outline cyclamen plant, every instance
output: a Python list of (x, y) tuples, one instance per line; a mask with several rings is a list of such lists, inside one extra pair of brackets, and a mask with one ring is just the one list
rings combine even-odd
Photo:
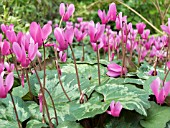
[[(52, 21), (50, 21), (42, 27), (36, 22), (32, 22), (27, 33), (20, 32), (16, 33), (14, 30), (14, 25), (9, 25), (1, 24), (1, 29), (4, 34), (0, 34), (0, 98), (4, 99), (8, 97), (8, 93), (10, 94), (16, 117), (19, 128), (23, 127), (23, 123), (19, 117), (18, 112), (12, 91), (14, 88), (14, 80), (18, 80), (24, 89), (28, 85), (30, 100), (38, 104), (42, 119), (41, 122), (47, 125), (51, 128), (57, 127), (68, 114), (72, 115), (71, 119), (88, 128), (100, 126), (100, 122), (101, 120), (105, 121), (105, 114), (121, 118), (122, 115), (121, 110), (134, 110), (147, 117), (146, 109), (148, 109), (150, 105), (149, 100), (149, 95), (144, 96), (140, 89), (136, 87), (134, 92), (132, 91), (133, 87), (129, 89), (128, 84), (132, 82), (126, 83), (131, 76), (133, 76), (133, 72), (131, 73), (130, 68), (137, 64), (133, 59), (137, 56), (138, 58), (138, 67), (142, 65), (145, 60), (152, 58), (154, 70), (150, 71), (148, 76), (151, 75), (155, 76), (160, 74), (157, 71), (158, 60), (166, 63), (165, 65), (165, 76), (163, 81), (158, 77), (148, 85), (152, 91), (156, 98), (156, 103), (161, 105), (165, 103), (166, 98), (170, 92), (170, 81), (165, 82), (170, 70), (169, 52), (170, 32), (170, 17), (168, 20), (168, 26), (161, 25), (162, 30), (167, 34), (160, 37), (150, 36), (150, 30), (146, 29), (146, 24), (142, 22), (136, 24), (136, 28), (133, 28), (132, 23), (127, 23), (127, 16), (123, 16), (122, 12), (117, 13), (116, 5), (115, 3), (109, 4), (108, 12), (98, 9), (98, 15), (101, 20), (101, 24), (93, 21), (84, 21), (82, 17), (77, 17), (77, 23), (69, 22), (69, 20), (73, 15), (75, 8), (73, 4), (67, 4), (61, 3), (59, 9), (59, 13), (61, 17), (60, 22), (55, 25), (54, 32), (52, 35), (53, 25)], [(54, 75), (54, 79), (58, 81), (55, 86), (48, 84), (47, 67), (46, 50), (49, 46), (54, 52), (55, 57), (53, 58), (57, 74)], [(87, 62), (85, 54), (87, 52), (85, 48), (86, 47), (84, 42), (85, 38), (88, 39), (88, 44), (96, 55), (97, 66), (95, 68), (95, 63), (92, 64)], [(82, 58), (80, 63), (75, 53), (75, 41), (82, 45)], [(70, 73), (71, 67), (67, 67), (67, 71), (63, 71), (63, 65), (67, 65), (67, 59), (72, 55), (75, 71), (71, 72)], [(54, 96), (57, 91), (60, 91), (60, 87), (64, 96), (66, 100), (60, 99), (57, 102)], [(69, 109), (67, 114), (60, 118), (61, 112), (57, 109), (66, 103), (65, 109)], [(37, 79), (38, 88), (37, 86), (38, 93), (34, 91), (31, 76), (34, 75)], [(82, 69), (78, 65), (82, 63), (89, 66), (94, 65), (93, 69)], [(89, 122), (93, 122), (96, 115), (99, 116), (98, 124), (92, 123), (93, 125), (89, 126)], [(40, 72), (37, 68), (37, 64), (43, 72), (43, 78), (39, 74)], [(76, 115), (76, 108), (78, 105), (80, 109), (78, 115)], [(115, 27), (116, 31), (108, 24), (115, 23)], [(51, 41), (50, 35), (54, 36), (56, 40)], [(106, 54), (109, 60), (103, 62), (101, 58), (106, 59)], [(70, 80), (70, 77), (75, 74), (76, 78)], [(140, 97), (136, 92), (136, 90), (140, 92)], [(53, 112), (51, 115), (51, 108), (53, 108)], [(64, 26), (61, 22), (66, 22)], [(65, 79), (69, 77), (69, 82)], [(119, 79), (121, 83), (116, 83)], [(76, 92), (79, 92), (79, 96), (77, 96)], [(143, 97), (146, 101), (141, 101)], [(168, 67), (168, 71), (166, 72), (166, 67)], [(49, 98), (52, 103), (49, 104)], [(87, 112), (91, 111), (92, 115)], [(72, 88), (72, 84), (74, 84), (74, 88)], [(58, 87), (58, 82), (61, 86)], [(104, 55), (101, 54), (103, 50)], [(49, 89), (51, 85), (53, 88)], [(90, 83), (89, 88), (87, 85)], [(129, 97), (130, 102), (127, 100)], [(87, 70), (89, 74), (86, 74)], [(94, 77), (98, 75), (98, 78)], [(76, 79), (76, 83), (73, 82)], [(93, 82), (97, 80), (99, 82)], [(125, 98), (128, 92), (126, 100)], [(92, 71), (93, 75), (90, 74)], [(142, 77), (140, 80), (143, 81)], [(27, 119), (28, 121), (31, 117)]]

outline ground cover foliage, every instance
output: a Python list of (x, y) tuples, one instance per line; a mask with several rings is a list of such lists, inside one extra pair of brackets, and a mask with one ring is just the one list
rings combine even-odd
[(3, 128), (25, 128), (44, 128), (48, 127), (53, 128), (109, 128), (117, 127), (120, 128), (124, 127), (133, 128), (164, 128), (168, 128), (170, 124), (169, 98), (170, 88), (170, 63), (169, 59), (170, 37), (170, 17), (168, 23), (160, 26), (161, 30), (152, 28), (161, 35), (155, 36), (150, 35), (150, 31), (143, 22), (133, 24), (127, 20), (131, 16), (126, 16), (117, 10), (115, 3), (110, 3), (106, 12), (102, 9), (97, 12), (98, 16), (101, 21), (97, 23), (93, 21), (85, 21), (82, 17), (72, 20), (75, 22), (69, 22), (76, 8), (71, 4), (61, 3), (59, 7), (59, 14), (61, 19), (55, 25), (51, 20), (42, 26), (36, 22), (31, 22), (28, 26), (28, 30), (26, 34), (25, 31), (16, 32), (14, 24), (1, 24), (0, 45), (0, 127)]

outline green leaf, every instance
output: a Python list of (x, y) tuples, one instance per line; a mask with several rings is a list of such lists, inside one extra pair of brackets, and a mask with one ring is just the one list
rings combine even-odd
[(162, 106), (158, 105), (154, 102), (151, 102), (151, 107), (152, 108), (148, 109), (148, 116), (144, 118), (144, 119), (140, 121), (141, 125), (146, 128), (164, 128), (166, 125), (166, 121), (167, 123), (170, 119), (170, 108), (166, 106)]
[(31, 120), (27, 122), (26, 128), (38, 128), (47, 127), (47, 125), (37, 120)]
[[(1, 119), (4, 119), (8, 121), (16, 121), (16, 117), (14, 111), (13, 106), (10, 95), (7, 95), (7, 98), (3, 99), (0, 99), (0, 106), (4, 109), (0, 109), (0, 115), (3, 114), (3, 118), (2, 116)], [(18, 115), (19, 120), (22, 122), (26, 120), (30, 117), (30, 114), (28, 109), (26, 105), (22, 99), (16, 96), (14, 96), (14, 100), (16, 108)], [(0, 124), (2, 123), (1, 121)]]
[(24, 88), (21, 86), (20, 86), (13, 88), (12, 94), (15, 96), (17, 96), (21, 98), (23, 97), (29, 92), (28, 85), (26, 82)]
[(18, 124), (17, 121), (13, 120), (12, 121), (6, 120), (4, 120), (0, 119), (0, 128), (18, 128)]
[(120, 101), (124, 108), (128, 110), (134, 110), (143, 115), (147, 116), (147, 115), (146, 108), (147, 110), (150, 106), (150, 105), (148, 101), (148, 97), (149, 97), (148, 93), (146, 93), (146, 91), (137, 88), (133, 86), (120, 85), (112, 84), (106, 84), (97, 87), (96, 90), (98, 92), (104, 96), (104, 103), (108, 105), (109, 106), (112, 101)]
[(68, 121), (67, 121), (63, 122), (63, 123), (58, 125), (57, 128), (83, 128), (79, 123), (73, 122), (69, 121), (71, 122)]
[(82, 104), (78, 103), (80, 102), (73, 103), (75, 102), (70, 103), (70, 113), (77, 119), (75, 120), (79, 120), (87, 118), (91, 118), (97, 115), (97, 114), (101, 114), (105, 112), (106, 112), (107, 108), (108, 110), (109, 105), (104, 103), (103, 101), (102, 103), (103, 98), (104, 97), (100, 94), (96, 92), (94, 93), (93, 93), (91, 98), (86, 102)]

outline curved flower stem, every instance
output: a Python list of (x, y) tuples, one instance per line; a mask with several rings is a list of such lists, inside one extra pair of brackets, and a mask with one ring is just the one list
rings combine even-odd
[(96, 42), (97, 52), (96, 51), (97, 55), (97, 59), (98, 69), (98, 78), (99, 86), (101, 84), (100, 77), (100, 61), (99, 63), (100, 58), (98, 45)]
[(11, 97), (12, 102), (14, 109), (16, 117), (17, 123), (18, 121), (18, 127), (21, 128), (22, 128), (21, 124), (19, 120), (16, 108), (15, 104), (12, 93), (10, 91), (9, 93)]
[(84, 43), (82, 41), (82, 49), (83, 53), (82, 57), (82, 61), (84, 61), (85, 56)]
[(78, 69), (76, 63), (76, 59), (71, 45), (69, 44), (72, 54), (73, 60), (74, 60), (74, 64), (76, 72), (77, 81), (78, 83), (78, 88), (80, 93), (80, 97), (82, 93), (80, 83), (78, 72)]
[(28, 83), (29, 91), (31, 98), (32, 99), (33, 99), (33, 95), (31, 91), (31, 86), (28, 74), (28, 70), (26, 68), (26, 78)]
[[(44, 74), (43, 83), (43, 88), (45, 88), (46, 82), (46, 60), (45, 56), (46, 58), (45, 46), (43, 42), (43, 47), (44, 61), (43, 70)], [(45, 110), (44, 106), (44, 102), (42, 102), (42, 108), (43, 112), (42, 110), (43, 115), (42, 113), (43, 118), (43, 122), (45, 122), (45, 118), (44, 117), (45, 113), (44, 108)], [(43, 89), (42, 91), (44, 91)], [(41, 65), (41, 67), (42, 67), (42, 66)]]
[(54, 128), (52, 123), (50, 119), (50, 115), (48, 109), (47, 103), (46, 102), (44, 93), (42, 84), (41, 83), (39, 76), (35, 67), (35, 63), (34, 65), (33, 62), (31, 62), (36, 74), (36, 76), (38, 80), (42, 94), (43, 98), (44, 105), (46, 109), (47, 116), (49, 121), (50, 128)]
[(108, 60), (110, 63), (110, 51), (111, 53), (110, 47), (109, 38), (109, 34), (108, 36)]
[(156, 69), (157, 65), (158, 57), (156, 57), (153, 67), (154, 67), (154, 76), (158, 75), (157, 74)]
[(49, 91), (44, 87), (43, 89), (47, 92), (50, 97), (53, 107), (54, 111), (55, 119), (56, 119), (56, 123), (58, 126), (58, 120), (56, 111), (53, 99)]
[(13, 58), (15, 68), (20, 82), (21, 84), (21, 77), (20, 77), (17, 65), (17, 62), (15, 58), (14, 60), (14, 57), (12, 53), (12, 51), (9, 52), (11, 52), (12, 60)]
[[(169, 45), (170, 41), (170, 36), (168, 36), (168, 45), (166, 57), (166, 64), (168, 61), (168, 55), (169, 57), (168, 53), (169, 55), (170, 43)], [(166, 74), (166, 71), (167, 65), (165, 64), (164, 74)]]
[(37, 57), (39, 65), (40, 70), (42, 70), (42, 68), (41, 61), (39, 57)]
[(58, 75), (59, 82), (65, 95), (70, 102), (71, 100), (67, 94), (63, 86), (60, 76), (59, 70), (58, 59), (58, 55), (56, 50), (55, 49), (55, 53), (56, 61), (55, 59), (56, 67)]
[(164, 85), (164, 84), (168, 75), (170, 70), (168, 70), (164, 78), (163, 83), (163, 87)]

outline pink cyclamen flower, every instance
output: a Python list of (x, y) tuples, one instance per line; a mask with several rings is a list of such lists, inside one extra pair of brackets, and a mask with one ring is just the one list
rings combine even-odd
[(95, 27), (95, 25), (93, 21), (91, 21), (90, 23), (89, 21), (88, 29), (88, 33), (90, 37), (90, 42), (93, 43), (97, 43), (97, 42), (104, 32), (105, 28), (105, 25), (100, 25), (100, 23), (97, 23)]
[(87, 34), (87, 32), (85, 31), (83, 32), (79, 30), (76, 28), (75, 27), (74, 31), (76, 39), (78, 42), (81, 42)]
[(8, 25), (10, 26), (3, 24), (1, 24), (1, 29), (4, 34), (6, 34), (7, 31), (14, 31), (14, 25), (12, 24)]
[[(111, 63), (113, 64), (108, 64), (107, 67), (108, 70), (107, 75), (111, 77), (117, 77), (121, 75), (122, 68), (123, 67), (115, 63)], [(123, 74), (126, 74), (127, 73), (127, 69), (125, 68), (123, 68)]]
[(75, 10), (74, 4), (70, 4), (67, 8), (67, 10), (65, 13), (65, 4), (63, 3), (61, 3), (59, 8), (59, 12), (61, 16), (63, 21), (68, 21), (71, 16), (72, 16)]
[(170, 35), (170, 18), (168, 18), (168, 26), (164, 25), (161, 25), (161, 29), (165, 32)]
[(4, 61), (4, 66), (6, 69), (8, 73), (9, 71), (9, 73), (13, 71), (14, 69), (14, 64), (9, 63), (5, 62)]
[(136, 26), (137, 29), (139, 34), (142, 34), (146, 26), (145, 24), (141, 22), (142, 23), (137, 23)]
[(37, 42), (39, 47), (42, 46), (44, 40), (46, 40), (51, 33), (52, 32), (52, 28), (50, 24), (48, 24), (48, 23), (43, 26), (43, 28), (40, 27), (40, 24), (35, 23), (37, 22), (32, 22), (30, 26), (30, 31), (29, 31), (31, 36), (36, 44)]
[(123, 107), (122, 106), (120, 102), (118, 101), (116, 104), (114, 100), (113, 100), (110, 105), (110, 111), (107, 111), (107, 113), (115, 117), (119, 117), (121, 111)]
[(103, 11), (102, 12), (99, 8), (98, 13), (98, 15), (102, 22), (102, 24), (104, 24), (108, 23), (109, 19), (109, 18), (106, 14), (105, 10)]
[(115, 21), (116, 19), (116, 12), (117, 14), (116, 4), (115, 3), (111, 3), (109, 6), (108, 15), (110, 21)]
[(21, 63), (22, 67), (27, 67), (29, 65), (30, 61), (34, 60), (35, 56), (36, 56), (38, 50), (38, 46), (37, 42), (35, 45), (32, 41), (29, 45), (28, 50), (28, 58), (26, 54), (25, 46), (23, 45), (20, 46), (18, 43), (14, 42), (12, 46), (13, 50), (13, 51), (15, 54), (17, 58), (17, 61)]
[(158, 77), (154, 80), (153, 81), (150, 86), (156, 98), (157, 103), (162, 104), (164, 103), (165, 99), (168, 95), (170, 91), (170, 81), (166, 82), (165, 82), (163, 87), (160, 87), (160, 86), (162, 82), (160, 78)]
[(73, 41), (74, 35), (74, 30), (72, 26), (71, 27), (67, 27), (65, 30), (65, 31), (60, 28), (59, 27), (55, 28), (54, 33), (55, 36), (58, 43), (59, 43), (58, 47), (60, 51), (63, 51), (67, 49), (69, 44), (71, 45)]
[(14, 82), (14, 79), (13, 72), (12, 72), (8, 74), (5, 80), (6, 81), (4, 81), (2, 76), (0, 74), (0, 98), (6, 98), (7, 96), (8, 90), (9, 92), (12, 87)]
[(6, 42), (6, 39), (4, 39), (3, 42), (0, 43), (1, 54), (4, 55), (8, 55), (10, 50), (10, 44), (7, 40)]
[(141, 36), (143, 40), (144, 39), (147, 40), (150, 33), (150, 30), (148, 29), (146, 30), (145, 30)]

